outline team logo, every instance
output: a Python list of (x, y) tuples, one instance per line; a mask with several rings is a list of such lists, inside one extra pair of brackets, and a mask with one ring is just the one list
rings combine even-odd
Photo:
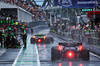
[(62, 0), (62, 5), (65, 6), (72, 6), (72, 1), (70, 0)]

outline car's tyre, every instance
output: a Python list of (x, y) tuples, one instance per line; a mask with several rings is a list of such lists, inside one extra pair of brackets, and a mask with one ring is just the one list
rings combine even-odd
[(53, 43), (54, 41), (55, 40), (51, 37), (47, 37), (44, 42), (47, 44)]
[(61, 56), (61, 54), (59, 50), (57, 50), (57, 46), (53, 46), (55, 47), (52, 47), (51, 52), (51, 61), (60, 60)]
[(50, 44), (50, 39), (48, 38), (47, 37), (44, 41), (44, 43), (49, 44)]
[(53, 43), (54, 41), (53, 37), (49, 37), (50, 42)]
[(90, 57), (89, 50), (84, 50), (80, 52), (80, 56), (82, 60), (89, 61)]
[(31, 38), (31, 44), (35, 44), (35, 39)]

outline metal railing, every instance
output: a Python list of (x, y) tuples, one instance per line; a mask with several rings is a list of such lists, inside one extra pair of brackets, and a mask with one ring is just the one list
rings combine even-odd
[(85, 30), (74, 30), (70, 32), (63, 32), (57, 33), (55, 30), (56, 34), (60, 34), (58, 35), (63, 36), (67, 38), (70, 38), (77, 41), (88, 44), (93, 45), (100, 45), (100, 31), (90, 30), (89, 31), (89, 36), (87, 38), (85, 35)]
[(85, 31), (83, 30), (75, 30), (73, 35), (75, 36), (72, 36), (72, 39), (77, 40), (81, 42), (87, 42), (89, 44), (96, 45), (100, 45), (100, 39), (99, 41), (100, 37), (100, 32), (99, 31), (91, 30), (89, 32), (89, 37), (86, 37), (85, 35)]

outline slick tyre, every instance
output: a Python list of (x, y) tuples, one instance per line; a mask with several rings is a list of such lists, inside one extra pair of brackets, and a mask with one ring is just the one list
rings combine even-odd
[(60, 52), (61, 51), (57, 50), (57, 46), (53, 46), (55, 47), (52, 47), (51, 52), (51, 61), (53, 61), (60, 60), (61, 56)]
[(53, 43), (54, 41), (55, 40), (51, 37), (49, 37), (50, 42)]
[(87, 61), (89, 61), (90, 57), (89, 50), (82, 50), (84, 51), (80, 52), (81, 59)]
[(43, 41), (45, 42), (43, 43), (50, 44), (50, 42), (49, 38), (47, 38)]
[(31, 44), (35, 44), (35, 39), (31, 38)]

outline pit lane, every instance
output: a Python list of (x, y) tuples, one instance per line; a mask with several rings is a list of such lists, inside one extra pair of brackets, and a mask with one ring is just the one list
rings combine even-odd
[(48, 34), (52, 36), (54, 38), (54, 43), (52, 44), (37, 44), (38, 51), (39, 55), (40, 63), (41, 66), (99, 66), (100, 62), (100, 59), (98, 57), (94, 56), (95, 55), (90, 52), (90, 60), (88, 61), (82, 61), (84, 60), (78, 61), (79, 60), (73, 61), (63, 61), (65, 60), (61, 61), (56, 61), (52, 62), (51, 59), (51, 50), (52, 46), (57, 46), (57, 45), (59, 41), (63, 41), (63, 40), (56, 37), (57, 36), (53, 36), (50, 34), (49, 33), (49, 29), (45, 29), (47, 30), (43, 30), (37, 33), (42, 34)]
[[(90, 52), (90, 61), (82, 61), (84, 60), (78, 61), (56, 61), (52, 62), (51, 59), (51, 50), (52, 46), (57, 46), (57, 45), (59, 41), (64, 41), (61, 39), (57, 38), (57, 37), (50, 34), (49, 33), (49, 29), (47, 29), (39, 31), (39, 28), (37, 33), (36, 31), (35, 34), (39, 33), (40, 34), (47, 34), (53, 37), (54, 39), (54, 43), (52, 44), (38, 44), (36, 45), (38, 50), (37, 50), (39, 54), (38, 53), (40, 64), (40, 66), (99, 66), (100, 64), (100, 59), (92, 54)], [(20, 48), (16, 49), (8, 49), (0, 58), (0, 66), (11, 66), (13, 64), (14, 60), (16, 57), (20, 49)], [(31, 36), (28, 38), (31, 38), (32, 34)]]

